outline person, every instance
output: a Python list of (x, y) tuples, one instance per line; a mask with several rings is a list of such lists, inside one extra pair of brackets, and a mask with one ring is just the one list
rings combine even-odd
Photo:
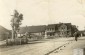
[(76, 31), (74, 34), (74, 35), (76, 42), (77, 40), (79, 35)]

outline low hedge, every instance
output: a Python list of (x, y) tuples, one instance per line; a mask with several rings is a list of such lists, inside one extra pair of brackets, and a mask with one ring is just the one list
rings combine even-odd
[(24, 38), (17, 38), (15, 39), (10, 39), (6, 40), (6, 44), (9, 45), (19, 45), (28, 43), (28, 40)]

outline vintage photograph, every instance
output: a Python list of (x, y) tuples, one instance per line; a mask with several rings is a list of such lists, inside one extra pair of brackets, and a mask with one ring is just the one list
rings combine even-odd
[(85, 0), (0, 0), (0, 55), (85, 55)]

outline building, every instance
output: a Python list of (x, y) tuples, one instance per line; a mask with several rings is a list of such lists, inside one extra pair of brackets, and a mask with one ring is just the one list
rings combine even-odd
[(50, 37), (50, 38), (55, 36), (56, 30), (56, 24), (50, 24), (46, 26), (45, 34), (45, 38)]
[(0, 25), (0, 41), (5, 40), (6, 40), (6, 39), (11, 37), (11, 32), (5, 28)]
[(73, 34), (77, 31), (78, 31), (77, 27), (76, 26), (71, 24), (72, 23), (60, 23), (58, 24), (51, 24), (45, 25), (35, 26), (31, 26), (21, 27), (19, 32), (18, 35), (18, 36), (22, 36), (26, 34), (27, 32), (31, 37), (29, 38), (35, 38), (36, 40), (36, 36), (38, 38), (49, 38), (62, 37), (69, 37), (73, 36)]
[(81, 37), (84, 36), (85, 36), (85, 30), (81, 30), (77, 32), (79, 33)]
[(46, 25), (45, 27), (45, 25), (42, 25), (38, 26), (31, 26), (21, 27), (18, 33), (18, 36), (22, 36), (26, 34), (27, 32), (28, 36), (29, 37), (32, 39), (32, 38), (35, 39), (40, 39), (44, 38), (45, 34)]
[(47, 38), (60, 37), (69, 37), (74, 35), (72, 34), (76, 31), (78, 31), (78, 30), (75, 25), (73, 25), (70, 23), (60, 23), (58, 24), (50, 24), (46, 26), (45, 35), (46, 39)]

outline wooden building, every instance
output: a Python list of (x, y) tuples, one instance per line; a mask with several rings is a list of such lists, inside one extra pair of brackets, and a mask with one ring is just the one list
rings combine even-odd
[(49, 38), (62, 37), (69, 37), (73, 36), (73, 34), (77, 31), (78, 31), (77, 27), (76, 26), (71, 24), (72, 23), (60, 23), (58, 24), (51, 24), (45, 25), (35, 26), (31, 26), (21, 27), (19, 32), (18, 35), (18, 36), (22, 36), (26, 34), (27, 32), (32, 38), (36, 39), (36, 35), (38, 38)]
[(61, 23), (57, 24), (50, 24), (46, 26), (45, 35), (46, 39), (47, 38), (51, 37), (49, 38), (54, 37), (69, 37), (73, 36), (73, 33), (77, 31), (78, 31), (78, 30), (75, 25), (73, 25), (70, 23)]
[(45, 25), (42, 25), (38, 26), (31, 26), (21, 27), (19, 32), (18, 35), (18, 36), (22, 36), (26, 34), (27, 32), (28, 35), (27, 36), (31, 39), (40, 39), (44, 38), (46, 26)]

